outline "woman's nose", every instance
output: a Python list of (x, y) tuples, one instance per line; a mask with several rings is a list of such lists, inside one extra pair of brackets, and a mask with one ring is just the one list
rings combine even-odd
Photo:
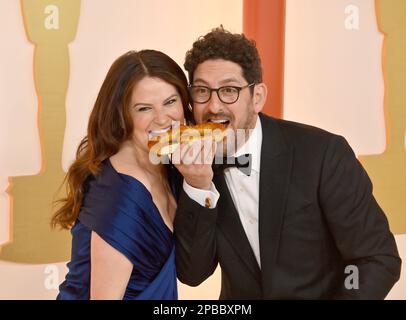
[(168, 114), (162, 110), (157, 110), (155, 116), (154, 121), (157, 125), (161, 126), (168, 125), (170, 124), (172, 119), (170, 116), (170, 114)]

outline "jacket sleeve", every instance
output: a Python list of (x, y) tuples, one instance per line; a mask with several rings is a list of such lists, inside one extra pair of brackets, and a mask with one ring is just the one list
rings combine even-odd
[(394, 237), (390, 230), (386, 216), (376, 201), (372, 193), (372, 184), (367, 174), (355, 156), (351, 148), (343, 137), (333, 136), (329, 142), (324, 159), (319, 191), (321, 204), (329, 229), (340, 252), (347, 266), (354, 266), (349, 269), (358, 271), (344, 276), (356, 277), (351, 280), (358, 281), (358, 286), (349, 286), (346, 281), (338, 288), (334, 298), (341, 299), (384, 299), (392, 287), (398, 280), (400, 276), (401, 263)]
[(178, 207), (174, 223), (174, 231), (176, 247), (176, 264), (178, 279), (185, 284), (192, 286), (197, 286), (209, 277), (215, 270), (217, 265), (216, 246), (216, 230), (217, 208), (209, 209), (202, 206), (193, 200), (182, 189), (178, 201)]

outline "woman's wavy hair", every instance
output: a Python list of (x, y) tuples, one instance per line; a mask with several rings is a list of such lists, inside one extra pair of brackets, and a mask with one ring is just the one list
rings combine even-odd
[(72, 227), (78, 216), (82, 203), (85, 190), (85, 183), (89, 176), (95, 176), (100, 172), (102, 161), (117, 153), (123, 142), (131, 139), (133, 131), (133, 124), (129, 111), (129, 105), (133, 89), (136, 83), (145, 77), (154, 77), (159, 78), (172, 85), (177, 89), (182, 101), (185, 117), (189, 121), (193, 120), (189, 105), (189, 97), (186, 76), (177, 63), (164, 53), (153, 50), (143, 50), (141, 51), (130, 51), (121, 56), (112, 64), (102, 85), (89, 119), (87, 133), (77, 149), (76, 159), (70, 167), (65, 178), (67, 193), (66, 197), (56, 201), (57, 209), (51, 220), (51, 227), (59, 226), (63, 229), (68, 229)]

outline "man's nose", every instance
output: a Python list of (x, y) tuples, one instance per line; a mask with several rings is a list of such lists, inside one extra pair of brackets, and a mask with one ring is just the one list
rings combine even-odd
[(211, 95), (211, 96), (210, 100), (209, 100), (206, 108), (208, 112), (215, 114), (219, 113), (220, 110), (222, 110), (223, 104), (219, 99), (217, 92), (213, 91)]

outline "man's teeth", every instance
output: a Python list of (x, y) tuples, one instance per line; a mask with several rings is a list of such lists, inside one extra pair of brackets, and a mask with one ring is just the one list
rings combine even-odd
[(215, 123), (220, 123), (222, 124), (230, 122), (228, 121), (230, 120), (220, 119), (211, 119), (208, 121)]

